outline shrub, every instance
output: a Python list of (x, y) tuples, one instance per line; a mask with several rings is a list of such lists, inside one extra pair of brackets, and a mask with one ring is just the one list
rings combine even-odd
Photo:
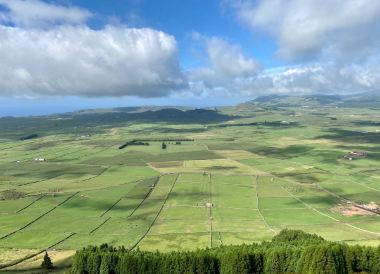
[(46, 269), (53, 269), (53, 264), (47, 252), (45, 252), (45, 253), (42, 264), (41, 263), (41, 268)]

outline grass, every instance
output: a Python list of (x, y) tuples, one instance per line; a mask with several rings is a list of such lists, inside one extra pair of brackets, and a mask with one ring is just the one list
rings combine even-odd
[[(311, 110), (288, 107), (258, 112), (247, 108), (235, 111), (241, 118), (232, 118), (221, 126), (215, 121), (206, 126), (202, 123), (148, 123), (113, 124), (111, 129), (99, 127), (87, 133), (74, 134), (68, 131), (53, 131), (37, 139), (22, 141), (11, 138), (16, 135), (9, 130), (0, 143), (0, 237), (14, 231), (18, 232), (0, 240), (0, 262), (5, 262), (34, 250), (43, 249), (74, 233), (72, 237), (55, 247), (65, 253), (90, 244), (96, 245), (106, 243), (149, 250), (182, 250), (267, 240), (283, 228), (295, 228), (318, 234), (330, 240), (376, 245), (380, 243), (380, 219), (379, 215), (347, 217), (331, 209), (346, 200), (358, 203), (380, 202), (380, 179), (378, 135), (353, 134), (353, 131), (378, 129), (373, 125), (361, 125), (359, 121), (372, 120), (380, 114), (376, 110), (323, 108), (325, 115), (315, 115)], [(170, 143), (164, 151), (160, 142), (150, 142), (150, 146), (131, 146), (119, 151), (118, 146), (133, 138), (154, 138), (195, 138), (194, 142)], [(368, 152), (368, 158), (351, 161), (344, 160), (343, 156), (350, 150), (364, 150)], [(6, 190), (16, 191), (21, 197), (1, 199)], [(291, 126), (281, 126), (274, 121), (291, 120), (298, 122)], [(37, 267), (33, 261), (20, 265), (22, 269)], [(35, 157), (46, 157), (46, 162), (34, 162)], [(75, 192), (79, 192), (65, 203), (59, 204)], [(52, 258), (59, 264), (59, 256)], [(212, 203), (212, 208), (206, 207), (207, 203)], [(30, 226), (22, 227), (36, 219)], [(41, 218), (36, 218), (53, 209)], [(337, 117), (333, 121), (326, 117)], [(268, 121), (266, 125), (257, 123)]]

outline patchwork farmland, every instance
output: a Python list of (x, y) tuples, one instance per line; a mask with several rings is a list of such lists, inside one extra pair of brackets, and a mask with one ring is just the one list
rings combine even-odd
[[(174, 121), (152, 122), (146, 121), (117, 123), (106, 127), (100, 124), (84, 135), (85, 128), (78, 133), (69, 128), (62, 132), (43, 131), (39, 124), (32, 126), (24, 135), (38, 131), (38, 138), (23, 140), (16, 138), (14, 129), (9, 129), (3, 133), (0, 145), (0, 252), (0, 266), (47, 248), (71, 255), (70, 251), (89, 245), (111, 244), (115, 246), (122, 245), (131, 250), (193, 250), (197, 248), (256, 242), (269, 239), (286, 227), (318, 234), (329, 240), (372, 245), (380, 244), (380, 191), (379, 146), (380, 134), (376, 131), (379, 126), (375, 122), (379, 114), (378, 110), (355, 108), (332, 108), (310, 109), (287, 108), (264, 111), (254, 105), (222, 109), (223, 118), (219, 121), (192, 121), (183, 125)], [(348, 160), (344, 156), (352, 150), (366, 151), (366, 156), (359, 159)], [(145, 145), (131, 145), (118, 149), (130, 140), (149, 139)], [(369, 122), (357, 125), (364, 120)], [(176, 142), (176, 138), (184, 141)]]

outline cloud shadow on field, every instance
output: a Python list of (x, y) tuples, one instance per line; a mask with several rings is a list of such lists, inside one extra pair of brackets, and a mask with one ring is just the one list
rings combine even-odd
[[(100, 212), (98, 214), (103, 213), (111, 208), (117, 200), (113, 201), (106, 201), (99, 199), (83, 198), (83, 199), (79, 199), (70, 201), (61, 206), (63, 208), (78, 209), (83, 210), (87, 208), (93, 212), (93, 210), (98, 211)], [(115, 211), (124, 211), (128, 213), (134, 209), (135, 209), (139, 202), (137, 200), (136, 203), (128, 205), (120, 205), (120, 202), (113, 207), (110, 212)]]
[[(182, 201), (187, 198), (188, 199), (194, 200), (194, 198), (197, 198), (199, 201), (200, 202), (206, 199), (210, 199), (210, 194), (208, 193), (198, 191), (194, 191), (188, 190), (190, 191), (182, 192), (178, 192), (174, 191), (170, 193), (170, 199), (172, 200), (176, 200)], [(217, 197), (218, 195), (213, 193), (212, 196), (213, 197)]]
[[(339, 203), (340, 201), (339, 199), (330, 195), (318, 196), (312, 195), (314, 196), (303, 196), (299, 198), (304, 202), (304, 203), (313, 205), (313, 207), (315, 207), (314, 205), (319, 204), (324, 205), (327, 207), (331, 207)], [(288, 205), (298, 205), (299, 203), (299, 201), (295, 200), (293, 201), (289, 201)]]
[(312, 174), (322, 175), (326, 175), (327, 176), (328, 174), (320, 172), (301, 173), (297, 172), (289, 172), (287, 173), (274, 173), (276, 176), (281, 177), (290, 177), (295, 180), (296, 180), (301, 183), (308, 184), (312, 184), (320, 181), (320, 179), (316, 176)]
[(361, 144), (363, 143), (380, 144), (380, 135), (379, 133), (360, 131), (348, 130), (336, 128), (331, 128), (326, 131), (326, 134), (315, 137), (315, 139), (326, 139), (343, 142), (350, 143), (357, 143)]
[(365, 121), (352, 121), (351, 123), (357, 126), (380, 126), (380, 122), (376, 121), (367, 120)]
[(207, 129), (205, 128), (168, 128), (160, 127), (162, 128), (158, 128), (152, 129), (152, 132), (165, 133), (201, 133), (207, 131)]
[(313, 150), (314, 148), (309, 146), (299, 145), (291, 145), (284, 148), (274, 147), (261, 147), (253, 148), (249, 149), (249, 151), (259, 155), (275, 158), (283, 159), (287, 159), (297, 157), (305, 154)]

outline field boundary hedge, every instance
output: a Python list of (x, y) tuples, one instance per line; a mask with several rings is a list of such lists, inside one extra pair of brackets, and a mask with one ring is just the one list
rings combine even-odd
[(50, 246), (35, 253), (31, 254), (19, 259), (0, 265), (0, 269), (3, 269), (9, 267), (14, 266), (25, 261), (35, 257), (41, 254), (47, 250), (52, 248), (65, 241), (75, 235), (77, 234), (75, 233), (71, 233), (70, 235), (59, 241)]
[(110, 217), (109, 217), (100, 224), (88, 233), (90, 234), (90, 235), (100, 228), (101, 227), (112, 218)]
[(0, 236), (0, 240), (2, 240), (14, 234), (23, 230), (39, 220), (40, 219), (47, 215), (60, 206), (65, 203), (79, 193), (80, 192), (77, 192), (67, 198), (63, 201), (52, 208), (46, 212), (36, 218), (23, 226), (20, 228), (5, 235), (1, 237)]
[(110, 205), (112, 206), (110, 207), (104, 212), (99, 216), (102, 217), (107, 213), (113, 209), (123, 198), (122, 196), (121, 198), (117, 200), (114, 204)]
[(131, 251), (138, 246), (139, 243), (144, 239), (151, 229), (154, 224), (158, 218), (164, 207), (164, 206), (166, 203), (178, 179), (179, 175), (178, 173), (170, 189), (161, 206), (159, 210), (156, 215), (151, 224), (148, 228), (147, 230), (137, 242), (129, 248), (129, 251)]
[(30, 182), (24, 183), (17, 185), (18, 186), (23, 186), (37, 183), (47, 181), (54, 178), (59, 177), (59, 174), (58, 176), (50, 177), (52, 178), (47, 178), (43, 179)]
[(105, 167), (100, 173), (88, 178), (82, 180), (79, 182), (83, 182), (91, 180), (100, 176), (106, 172), (109, 168), (110, 167)]
[(14, 213), (18, 213), (28, 208), (35, 203), (47, 195), (45, 194), (46, 195), (42, 195), (38, 197), (38, 198), (34, 200), (30, 203), (17, 211)]
[[(137, 211), (137, 210), (145, 201), (150, 195), (154, 188), (150, 188), (149, 190), (144, 197), (137, 207), (135, 207), (128, 217), (128, 218), (133, 216), (132, 215)], [(154, 184), (155, 188), (157, 184), (158, 183), (161, 176), (157, 176), (155, 180)]]

